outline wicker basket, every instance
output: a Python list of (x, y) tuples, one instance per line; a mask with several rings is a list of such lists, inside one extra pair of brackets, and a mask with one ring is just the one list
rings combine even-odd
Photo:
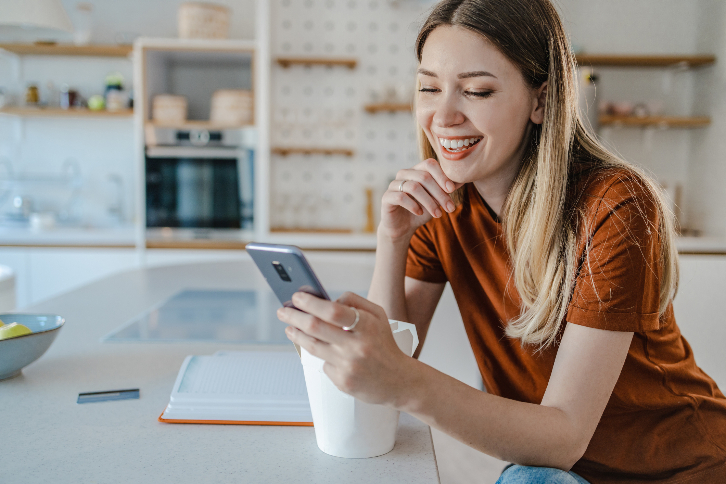
[(228, 7), (220, 5), (207, 3), (188, 2), (180, 5), (178, 11), (178, 33), (180, 38), (191, 39), (228, 39), (230, 11)]
[(227, 89), (215, 91), (212, 97), (211, 104), (210, 121), (214, 124), (235, 126), (249, 124), (253, 123), (253, 99), (252, 92), (248, 90), (236, 90)]
[(177, 124), (184, 123), (187, 117), (187, 97), (175, 95), (163, 94), (154, 96), (152, 104), (152, 118), (155, 123), (164, 124)]

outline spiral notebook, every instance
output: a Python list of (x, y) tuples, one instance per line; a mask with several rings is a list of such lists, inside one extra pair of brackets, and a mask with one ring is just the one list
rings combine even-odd
[(306, 389), (303, 370), (299, 356), (292, 352), (251, 351), (247, 352), (219, 352), (213, 355), (186, 357), (175, 382), (168, 406), (157, 420), (168, 423), (187, 423), (313, 426), (312, 417)]

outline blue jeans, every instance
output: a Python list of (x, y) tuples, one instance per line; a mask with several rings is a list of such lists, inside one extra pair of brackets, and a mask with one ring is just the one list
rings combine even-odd
[(573, 472), (566, 472), (559, 469), (543, 467), (534, 467), (515, 465), (509, 465), (502, 473), (496, 484), (590, 484), (586, 480)]

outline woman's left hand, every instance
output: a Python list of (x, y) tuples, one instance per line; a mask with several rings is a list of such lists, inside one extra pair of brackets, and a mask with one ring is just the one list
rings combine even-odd
[[(293, 294), (292, 301), (296, 308), (279, 308), (277, 314), (279, 319), (290, 325), (285, 331), (289, 339), (304, 348), (312, 355), (325, 360), (323, 370), (340, 390), (368, 403), (384, 404), (396, 407), (405, 393), (407, 384), (411, 379), (410, 367), (415, 361), (400, 350), (395, 341), (385, 312), (381, 307), (354, 293), (346, 292), (336, 302), (325, 300), (304, 292)], [(351, 331), (341, 329), (354, 323), (356, 315), (352, 307), (356, 308), (360, 315), (359, 321)]]

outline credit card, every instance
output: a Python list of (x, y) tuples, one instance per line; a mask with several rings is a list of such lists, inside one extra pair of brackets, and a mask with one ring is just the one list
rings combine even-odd
[(124, 390), (117, 390), (98, 392), (79, 393), (77, 402), (78, 404), (108, 401), (132, 399), (140, 399), (140, 389), (126, 389)]

